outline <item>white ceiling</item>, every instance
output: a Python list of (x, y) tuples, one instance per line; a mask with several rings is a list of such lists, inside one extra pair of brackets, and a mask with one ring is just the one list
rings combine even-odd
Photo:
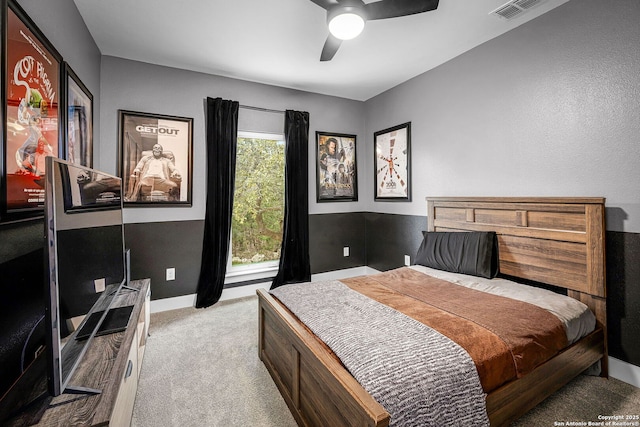
[(547, 0), (509, 21), (488, 14), (508, 0), (440, 0), (438, 10), (410, 16), (367, 22), (363, 33), (354, 40), (344, 41), (332, 61), (320, 63), (319, 58), (327, 34), (325, 10), (308, 0), (74, 0), (89, 30), (102, 54), (156, 64), (364, 101), (441, 64), (564, 3), (569, 0)]

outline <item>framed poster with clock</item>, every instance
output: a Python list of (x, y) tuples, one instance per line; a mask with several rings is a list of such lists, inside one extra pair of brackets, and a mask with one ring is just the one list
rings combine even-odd
[(409, 122), (373, 133), (375, 147), (374, 156), (375, 178), (374, 201), (411, 201), (410, 144), (411, 122)]

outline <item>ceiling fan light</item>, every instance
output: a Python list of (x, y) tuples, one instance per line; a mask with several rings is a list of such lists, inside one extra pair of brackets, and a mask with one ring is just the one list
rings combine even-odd
[(346, 13), (338, 14), (330, 19), (328, 26), (332, 35), (341, 40), (349, 40), (358, 36), (362, 31), (364, 29), (365, 21), (363, 17), (355, 13), (348, 12)]

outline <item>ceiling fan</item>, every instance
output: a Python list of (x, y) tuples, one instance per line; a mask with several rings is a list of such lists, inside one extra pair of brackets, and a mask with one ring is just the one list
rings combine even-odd
[(349, 40), (360, 34), (367, 20), (373, 20), (400, 17), (435, 10), (438, 6), (439, 0), (381, 0), (365, 4), (363, 0), (310, 0), (314, 3), (327, 10), (327, 21), (330, 32), (322, 50), (320, 61), (330, 61), (337, 51), (343, 40)]

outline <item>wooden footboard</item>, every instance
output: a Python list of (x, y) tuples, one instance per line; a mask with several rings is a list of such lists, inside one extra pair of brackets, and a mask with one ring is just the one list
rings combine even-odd
[(259, 356), (267, 368), (299, 426), (338, 426), (383, 427), (388, 426), (390, 417), (383, 407), (373, 399), (349, 373), (318, 341), (316, 337), (303, 327), (295, 317), (266, 291), (258, 290), (259, 302)]
[(604, 334), (602, 329), (598, 329), (592, 333), (522, 378), (506, 384), (488, 395), (486, 400), (487, 410), (492, 426), (501, 426), (508, 425), (527, 412), (602, 358), (604, 353)]
[[(322, 344), (283, 306), (272, 296), (263, 290), (258, 290), (259, 304), (259, 354), (297, 422), (301, 426), (343, 426), (378, 427), (389, 426), (390, 416), (381, 405), (376, 402)], [(603, 330), (598, 329), (525, 377), (507, 384), (487, 396), (487, 410), (492, 426), (506, 425), (518, 418), (600, 359), (604, 352)]]

